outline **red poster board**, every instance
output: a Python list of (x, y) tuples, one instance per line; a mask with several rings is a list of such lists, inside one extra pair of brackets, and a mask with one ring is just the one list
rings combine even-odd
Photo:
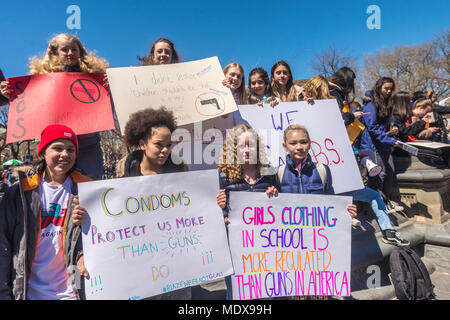
[(73, 129), (77, 135), (115, 129), (109, 92), (102, 85), (105, 77), (105, 73), (58, 72), (38, 75), (9, 78), (9, 82), (14, 91), (10, 102), (7, 129), (7, 143), (39, 138), (42, 130), (49, 124), (61, 124), (66, 125)]

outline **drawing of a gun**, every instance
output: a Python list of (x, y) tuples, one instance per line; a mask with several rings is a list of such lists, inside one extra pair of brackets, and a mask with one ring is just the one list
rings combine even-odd
[(216, 98), (211, 98), (213, 99), (203, 100), (200, 101), (201, 105), (215, 104), (218, 110), (221, 110), (218, 102)]

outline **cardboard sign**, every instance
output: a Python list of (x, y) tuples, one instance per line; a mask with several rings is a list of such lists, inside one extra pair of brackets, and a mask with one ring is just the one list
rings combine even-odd
[(265, 193), (245, 192), (230, 192), (229, 241), (235, 273), (232, 277), (233, 300), (241, 300), (290, 296), (325, 295), (350, 296), (351, 251), (351, 218), (345, 207), (352, 201), (352, 197), (294, 194), (283, 193), (269, 199)]
[(237, 110), (235, 102), (230, 90), (222, 85), (224, 75), (217, 56), (206, 59), (182, 63), (162, 65), (132, 67), (122, 68), (111, 68), (107, 69), (108, 80), (110, 84), (112, 96), (120, 127), (123, 132), (130, 115), (135, 112), (147, 108), (152, 108), (156, 109), (162, 106), (173, 111), (179, 126), (189, 124), (224, 115)]
[(235, 113), (236, 123), (247, 123), (260, 134), (267, 147), (266, 151), (270, 162), (274, 166), (285, 164), (286, 153), (283, 148), (283, 131), (291, 124), (303, 125), (308, 131), (312, 141), (310, 152), (313, 161), (325, 164), (330, 167), (335, 194), (361, 189), (364, 187), (357, 164), (339, 108), (335, 99), (328, 100), (316, 100), (314, 105), (310, 105), (306, 102), (298, 102), (280, 103), (273, 108), (268, 105), (262, 107), (255, 105), (239, 105), (239, 114)]
[(105, 74), (96, 73), (58, 72), (53, 73), (12, 78), (8, 79), (14, 91), (10, 102), (7, 129), (7, 143), (39, 138), (43, 129), (49, 124), (61, 124), (70, 127), (77, 135), (115, 129), (109, 93), (102, 85)]
[(203, 171), (174, 173), (96, 181), (79, 184), (80, 204), (86, 208), (89, 216), (84, 222), (82, 229), (83, 248), (86, 267), (90, 274), (90, 279), (85, 280), (86, 295), (88, 299), (141, 299), (222, 278), (233, 273), (223, 216), (215, 198), (219, 190), (218, 174), (216, 169)]

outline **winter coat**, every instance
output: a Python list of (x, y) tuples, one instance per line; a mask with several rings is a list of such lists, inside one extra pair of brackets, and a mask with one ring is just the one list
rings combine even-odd
[(379, 117), (375, 106), (372, 101), (362, 107), (362, 111), (365, 113), (362, 118), (362, 122), (366, 127), (362, 134), (360, 150), (373, 150), (372, 146), (374, 146), (377, 151), (384, 152), (390, 152), (392, 149), (396, 141), (396, 139), (386, 134), (386, 131), (389, 131), (388, 124), (389, 126), (389, 117)]
[(325, 187), (322, 183), (322, 180), (314, 162), (312, 160), (310, 155), (308, 154), (307, 158), (301, 167), (300, 172), (297, 171), (294, 162), (291, 160), (289, 155), (286, 156), (286, 165), (283, 176), (280, 183), (281, 187), (278, 190), (282, 193), (318, 194), (323, 194), (334, 195), (335, 193), (332, 184), (332, 177), (331, 172), (328, 166), (324, 165), (326, 173), (326, 178)]
[[(124, 169), (124, 173), (123, 177), (143, 176), (140, 169), (140, 164), (143, 158), (143, 150), (135, 150), (126, 157)], [(171, 158), (176, 156), (171, 154), (163, 166), (164, 173), (168, 173), (188, 171), (187, 166), (179, 159), (175, 160), (181, 164), (174, 164)]]
[(426, 123), (424, 120), (420, 120), (415, 122), (411, 124), (406, 124), (397, 113), (392, 115), (391, 120), (392, 125), (398, 128), (398, 136), (401, 141), (407, 142), (408, 140), (408, 136), (414, 136), (418, 134), (425, 129)]
[[(39, 186), (41, 178), (40, 174), (35, 174), (31, 178), (23, 177), (6, 191), (0, 206), (0, 300), (8, 299), (27, 300), (28, 281), (31, 273), (32, 265), (40, 236), (41, 216), (41, 204)], [(77, 259), (82, 251), (81, 232), (81, 226), (74, 225), (72, 221), (72, 213), (75, 206), (73, 199), (77, 197), (78, 192), (77, 183), (92, 180), (75, 170), (70, 176), (73, 182), (69, 201), (69, 205), (64, 224), (63, 245), (68, 274), (78, 300), (84, 296), (80, 273), (76, 265)]]

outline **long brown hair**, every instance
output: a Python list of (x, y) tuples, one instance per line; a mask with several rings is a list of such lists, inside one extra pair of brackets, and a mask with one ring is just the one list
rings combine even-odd
[(169, 40), (165, 38), (160, 38), (154, 42), (147, 56), (143, 57), (137, 56), (138, 60), (140, 60), (142, 66), (143, 65), (153, 65), (155, 64), (153, 60), (156, 43), (163, 42), (167, 43), (170, 47), (172, 52), (172, 58), (170, 63), (178, 63), (180, 62), (180, 58), (176, 50), (175, 49), (174, 44)]
[(402, 92), (395, 93), (393, 97), (393, 109), (392, 113), (397, 115), (400, 116), (401, 121), (404, 122), (408, 121), (413, 115), (411, 108), (411, 97), (409, 93), (404, 91), (400, 91)]
[[(295, 101), (297, 100), (295, 86), (294, 88), (293, 81), (293, 77), (292, 72), (290, 67), (285, 61), (281, 60), (280, 60), (273, 65), (271, 69), (271, 85), (273, 94), (282, 101), (284, 102)], [(286, 85), (286, 89), (287, 97), (285, 98), (282, 93), (279, 85), (274, 79), (274, 74), (275, 70), (280, 66), (285, 66), (289, 73), (289, 76), (288, 81)]]
[(392, 92), (396, 91), (395, 90), (395, 83), (393, 79), (389, 77), (383, 77), (378, 79), (373, 88), (371, 94), (372, 101), (377, 111), (377, 116), (382, 117), (387, 117), (392, 114), (393, 106), (393, 98), (392, 100), (393, 93), (389, 98), (385, 99), (382, 95), (381, 90), (382, 86), (386, 83), (392, 83), (393, 85)]

